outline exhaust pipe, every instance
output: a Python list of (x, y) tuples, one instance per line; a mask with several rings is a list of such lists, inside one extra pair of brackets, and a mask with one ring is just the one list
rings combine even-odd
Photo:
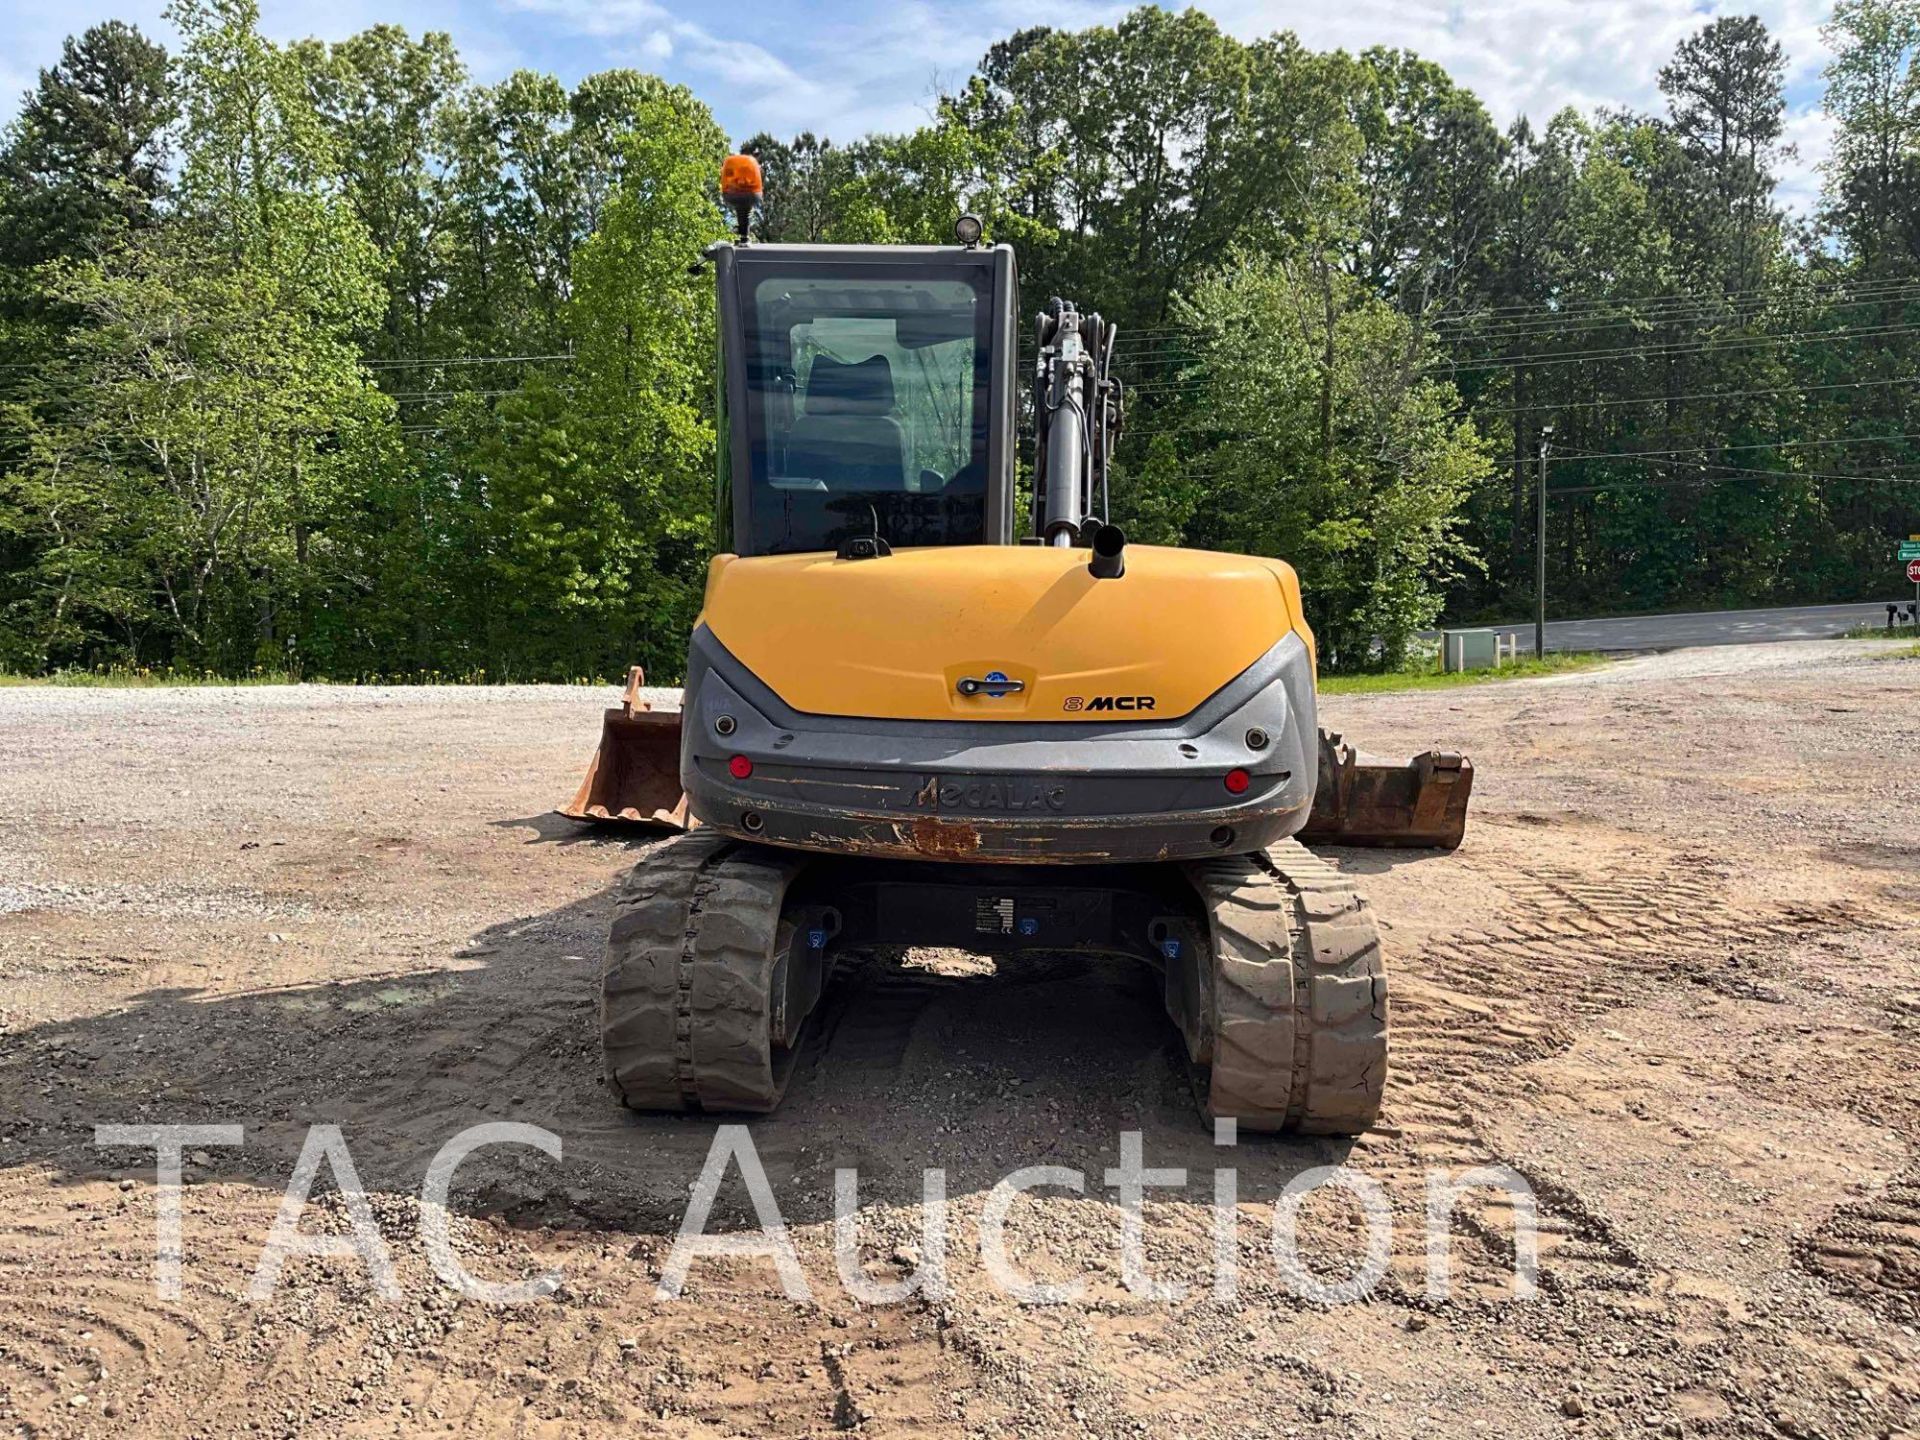
[(1091, 538), (1092, 558), (1088, 567), (1092, 575), (1099, 579), (1120, 578), (1125, 574), (1124, 550), (1127, 538), (1120, 526), (1102, 522), (1093, 528)]

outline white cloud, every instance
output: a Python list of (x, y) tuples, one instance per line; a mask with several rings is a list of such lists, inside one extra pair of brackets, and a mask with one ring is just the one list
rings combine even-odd
[(0, 116), (12, 116), (22, 97), (37, 82), (37, 74), (33, 71), (0, 59)]
[[(1524, 113), (1541, 126), (1562, 108), (1662, 110), (1657, 74), (1680, 41), (1718, 15), (1758, 13), (1787, 51), (1791, 133), (1802, 153), (1781, 163), (1782, 200), (1803, 212), (1818, 192), (1817, 164), (1827, 151), (1825, 117), (1819, 112), (1820, 72), (1829, 57), (1818, 32), (1831, 10), (1831, 0), (1346, 0), (1337, 6), (1286, 0), (1201, 0), (1223, 28), (1245, 40), (1289, 29), (1314, 48), (1360, 51), (1380, 44), (1410, 50), (1443, 65), (1458, 82), (1477, 93), (1501, 125)], [(939, 88), (961, 82), (991, 43), (1026, 25), (1077, 27), (1115, 21), (1132, 7), (1123, 0), (815, 0), (818, 5), (786, 10), (793, 17), (776, 48), (790, 73), (749, 94), (740, 83), (711, 96), (723, 113), (745, 111), (756, 125), (789, 130), (808, 128), (839, 136), (910, 126), (924, 119)], [(650, 12), (683, 6), (687, 0), (636, 0)], [(591, 0), (535, 0), (586, 7)]]
[(1501, 124), (1525, 113), (1539, 126), (1568, 106), (1588, 113), (1602, 106), (1656, 112), (1665, 108), (1656, 77), (1680, 41), (1719, 15), (1758, 14), (1786, 51), (1793, 134), (1806, 148), (1799, 159), (1782, 163), (1782, 198), (1803, 209), (1819, 186), (1813, 167), (1826, 153), (1818, 106), (1820, 72), (1830, 57), (1818, 34), (1831, 9), (1830, 0), (1351, 0), (1332, 6), (1253, 0), (1217, 0), (1205, 8), (1242, 39), (1288, 28), (1313, 47), (1362, 50), (1378, 44), (1410, 49), (1444, 66), (1457, 82), (1475, 92)]
[[(736, 0), (725, 12), (687, 0), (408, 0), (264, 0), (263, 28), (278, 39), (313, 34), (335, 39), (383, 19), (451, 31), (477, 78), (492, 79), (521, 64), (556, 70), (566, 79), (617, 63), (655, 69), (693, 85), (731, 127), (789, 132), (808, 128), (846, 139), (874, 129), (899, 130), (924, 122), (940, 89), (960, 84), (990, 45), (1020, 27), (1041, 24), (1073, 28), (1114, 21), (1132, 7), (1123, 0)], [(1831, 128), (1819, 110), (1820, 72), (1828, 57), (1818, 34), (1832, 0), (1346, 0), (1334, 5), (1293, 0), (1200, 0), (1227, 30), (1245, 40), (1289, 28), (1314, 48), (1407, 48), (1441, 64), (1504, 124), (1523, 112), (1542, 124), (1563, 107), (1660, 109), (1656, 73), (1682, 38), (1716, 15), (1758, 13), (1789, 53), (1790, 134), (1802, 153), (1782, 166), (1782, 197), (1803, 211), (1818, 191), (1817, 163), (1827, 151)], [(112, 13), (169, 40), (157, 0), (79, 0), (61, 9), (49, 4), (14, 7), (0, 19), (0, 118), (11, 114), (35, 67), (55, 60), (62, 35)]]
[(779, 96), (797, 110), (812, 104), (835, 109), (837, 98), (769, 49), (755, 41), (718, 35), (698, 22), (682, 18), (657, 0), (506, 0), (511, 9), (545, 17), (573, 34), (602, 42), (599, 64), (616, 63), (629, 59), (659, 65), (671, 60), (673, 69), (684, 70), (751, 97)]
[(1805, 216), (1810, 215), (1818, 203), (1821, 185), (1820, 167), (1830, 158), (1837, 126), (1833, 118), (1817, 105), (1789, 113), (1783, 138), (1796, 152), (1794, 158), (1783, 163), (1779, 200), (1789, 211)]

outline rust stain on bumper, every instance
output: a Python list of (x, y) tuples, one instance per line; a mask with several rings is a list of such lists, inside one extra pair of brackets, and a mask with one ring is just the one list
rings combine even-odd
[(977, 826), (963, 822), (948, 821), (926, 815), (913, 821), (910, 827), (911, 843), (914, 849), (930, 859), (965, 860), (975, 857), (981, 846), (981, 836)]

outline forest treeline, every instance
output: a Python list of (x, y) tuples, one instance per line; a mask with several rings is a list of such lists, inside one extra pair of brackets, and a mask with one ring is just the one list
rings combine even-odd
[[(1814, 214), (1782, 210), (1787, 56), (1755, 17), (1711, 20), (1659, 67), (1659, 113), (1564, 113), (1502, 126), (1440, 67), (1403, 51), (1313, 52), (1288, 34), (1242, 43), (1199, 12), (1140, 8), (1112, 27), (1010, 34), (913, 134), (745, 138), (766, 172), (765, 239), (944, 243), (964, 210), (1017, 250), (1028, 311), (1061, 294), (1117, 320), (1130, 423), (1114, 476), (1115, 515), (1137, 538), (1281, 555), (1299, 566), (1326, 661), (1351, 668), (1394, 661), (1422, 625), (1523, 612), (1531, 604), (1537, 465), (1549, 440), (1549, 592), (1559, 614), (1896, 595), (1893, 542), (1919, 528), (1920, 255), (1920, 0), (1839, 0), (1829, 21), (1825, 101), (1836, 139)], [(633, 659), (676, 674), (711, 544), (713, 323), (708, 285), (688, 264), (725, 227), (714, 185), (729, 140), (694, 93), (632, 70), (475, 83), (447, 35), (380, 26), (339, 43), (267, 41), (252, 0), (175, 0), (173, 52), (118, 21), (76, 35), (41, 73), (0, 145), (0, 669), (130, 664), (339, 677), (429, 673), (510, 678), (613, 676)]]

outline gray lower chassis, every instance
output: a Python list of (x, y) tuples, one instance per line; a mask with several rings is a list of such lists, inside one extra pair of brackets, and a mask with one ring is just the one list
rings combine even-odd
[[(1189, 715), (1165, 721), (887, 721), (803, 714), (788, 707), (701, 628), (694, 633), (682, 731), (681, 778), (696, 817), (721, 832), (784, 847), (893, 858), (1060, 864), (1179, 860), (1260, 849), (1301, 830), (1313, 805), (1318, 761), (1311, 665), (1303, 644), (1291, 634)], [(1232, 794), (1223, 781), (1236, 768), (1250, 777), (1245, 793)], [(750, 777), (736, 778), (728, 766), (737, 755), (753, 763)]]

